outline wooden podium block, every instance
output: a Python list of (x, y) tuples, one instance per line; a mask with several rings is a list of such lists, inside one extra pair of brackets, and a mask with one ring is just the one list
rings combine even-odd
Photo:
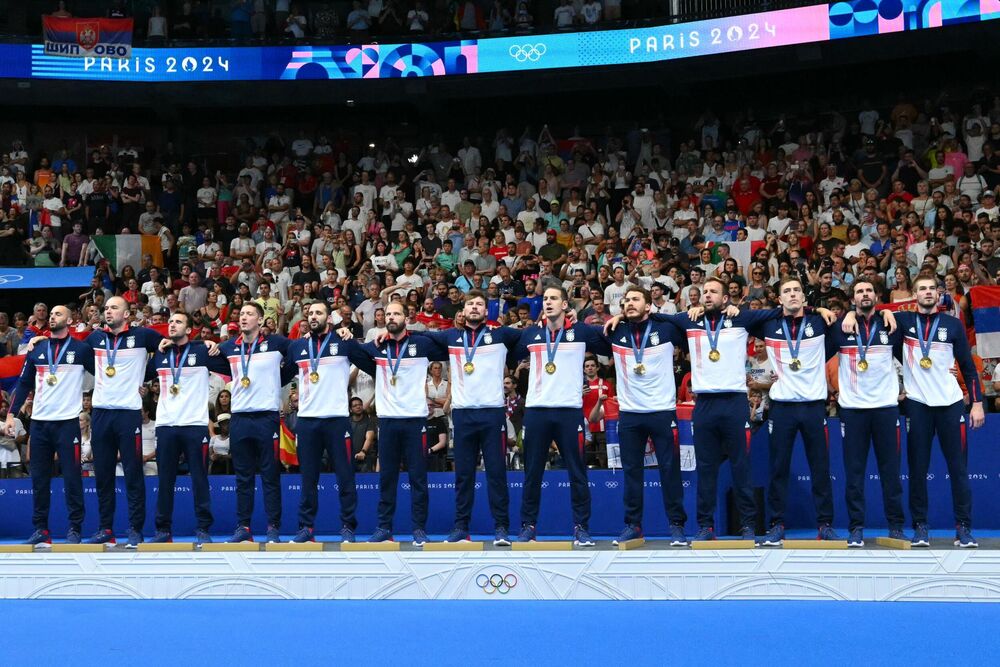
[(201, 551), (206, 552), (256, 552), (260, 551), (260, 544), (253, 542), (228, 543), (222, 542), (220, 543), (209, 543), (203, 544)]
[(784, 539), (782, 549), (830, 550), (844, 550), (848, 549), (847, 540), (830, 540), (798, 539), (794, 540)]
[(898, 539), (886, 537), (876, 537), (874, 540), (875, 544), (881, 546), (894, 549), (910, 550), (913, 547), (910, 541), (903, 539)]
[[(35, 551), (33, 545), (27, 544), (7, 544), (5, 545), (0, 545), (0, 553), (32, 553)], [(44, 553), (47, 549), (43, 550), (39, 549), (40, 552)]]
[(619, 551), (623, 551), (637, 549), (645, 545), (646, 542), (644, 538), (639, 538), (635, 539), (619, 542), (617, 547)]
[(465, 542), (427, 542), (423, 547), (423, 551), (444, 552), (481, 552), (484, 548), (483, 542), (471, 541)]
[(308, 542), (302, 543), (288, 542), (282, 543), (269, 543), (265, 545), (265, 551), (270, 552), (322, 552), (324, 549), (324, 543), (320, 542)]
[(84, 544), (53, 544), (51, 547), (51, 553), (103, 553), (109, 551), (104, 544)]
[(754, 540), (717, 539), (706, 541), (697, 541), (691, 542), (691, 548), (695, 550), (747, 550), (754, 549), (756, 545)]
[(140, 552), (190, 552), (194, 550), (194, 543), (190, 542), (173, 542), (169, 543), (140, 543), (137, 550)]
[(393, 541), (387, 541), (383, 542), (341, 542), (340, 547), (341, 552), (396, 552), (400, 551), (400, 543)]
[(573, 550), (573, 543), (570, 541), (543, 541), (521, 542), (516, 541), (512, 543), (512, 550), (517, 551), (569, 551)]

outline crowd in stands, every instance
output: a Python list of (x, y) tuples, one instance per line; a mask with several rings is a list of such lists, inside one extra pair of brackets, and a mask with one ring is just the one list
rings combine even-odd
[[(942, 307), (973, 326), (967, 293), (972, 286), (1000, 284), (1000, 155), (1000, 97), (984, 97), (958, 105), (900, 100), (894, 105), (759, 121), (749, 112), (729, 112), (723, 118), (709, 110), (683, 132), (655, 126), (585, 132), (571, 126), (497, 130), (491, 142), (437, 135), (415, 150), (388, 138), (302, 130), (291, 138), (272, 133), (237, 158), (235, 168), (211, 171), (172, 147), (95, 145), (87, 154), (47, 153), (14, 139), (3, 153), (0, 168), (0, 265), (95, 266), (93, 282), (72, 307), (80, 331), (101, 326), (101, 305), (113, 294), (130, 302), (134, 324), (159, 325), (175, 310), (190, 312), (202, 339), (221, 340), (234, 334), (238, 306), (253, 299), (265, 309), (267, 331), (300, 336), (305, 305), (323, 299), (361, 340), (384, 332), (384, 306), (395, 300), (405, 304), (411, 331), (462, 326), (462, 295), (474, 288), (486, 290), (491, 324), (532, 327), (539, 316), (544, 287), (565, 285), (578, 320), (599, 325), (617, 313), (628, 284), (650, 288), (656, 312), (678, 312), (700, 303), (700, 284), (711, 275), (726, 281), (732, 302), (750, 310), (775, 306), (775, 284), (786, 275), (800, 276), (810, 305), (847, 311), (851, 284), (859, 275), (874, 281), (885, 304), (909, 301), (914, 277), (925, 273), (939, 278)], [(612, 419), (614, 399), (612, 359), (587, 361), (584, 417), (593, 417), (589, 464), (606, 465), (601, 418)], [(371, 377), (357, 372), (352, 383), (358, 469), (370, 470), (377, 414)], [(163, 260), (146, 253), (138, 266), (116, 267), (100, 255), (92, 238), (112, 233), (157, 236)], [(427, 394), (440, 470), (448, 465), (447, 368), (432, 365)], [(0, 313), (0, 355), (11, 354), (47, 321), (45, 303), (30, 313)], [(769, 386), (776, 377), (758, 340), (746, 374), (755, 425), (766, 419)], [(213, 453), (224, 470), (228, 393), (219, 377), (213, 389)], [(512, 369), (507, 383), (511, 436), (518, 433), (527, 373), (523, 365)], [(691, 401), (687, 354), (679, 349), (674, 368), (681, 401)], [(996, 359), (978, 359), (991, 410), (996, 408)], [(830, 374), (830, 413), (836, 413), (836, 372)], [(295, 390), (286, 399), (285, 419), (295, 420)], [(149, 417), (155, 421), (155, 396), (149, 396)]]

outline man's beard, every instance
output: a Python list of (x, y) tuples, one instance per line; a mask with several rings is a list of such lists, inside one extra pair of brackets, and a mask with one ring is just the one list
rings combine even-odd
[(392, 334), (397, 334), (401, 332), (405, 329), (405, 323), (387, 322), (386, 327), (387, 331)]

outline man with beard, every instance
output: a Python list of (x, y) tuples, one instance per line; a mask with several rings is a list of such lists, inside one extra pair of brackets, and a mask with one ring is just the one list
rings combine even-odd
[(426, 424), (428, 413), (425, 388), (429, 361), (445, 361), (446, 353), (433, 340), (422, 336), (410, 336), (406, 328), (406, 310), (400, 302), (391, 302), (385, 309), (387, 336), (384, 341), (364, 344), (360, 349), (369, 359), (358, 368), (375, 376), (375, 400), (379, 413), (378, 452), (380, 471), (380, 499), (378, 507), (378, 525), (369, 540), (373, 542), (392, 541), (398, 481), (401, 462), (405, 459), (411, 491), (411, 508), (413, 545), (420, 548), (427, 542), (426, 525), (428, 509), (427, 472), (427, 439)]
[(208, 430), (209, 376), (211, 372), (226, 374), (230, 372), (228, 364), (222, 356), (210, 356), (206, 343), (191, 340), (192, 322), (188, 313), (178, 312), (170, 316), (167, 325), (169, 347), (154, 354), (147, 365), (147, 378), (158, 382), (160, 390), (156, 413), (156, 454), (159, 488), (157, 497), (156, 534), (151, 541), (155, 543), (172, 542), (172, 517), (178, 465), (182, 452), (189, 468), (197, 523), (195, 538), (196, 546), (212, 542), (208, 532), (213, 522), (207, 472), (209, 437)]
[(307, 315), (309, 337), (291, 341), (286, 352), (282, 378), (284, 383), (297, 379), (299, 402), (295, 430), (297, 438), (297, 452), (302, 480), (302, 493), (299, 512), (299, 531), (291, 541), (301, 543), (314, 541), (314, 523), (318, 508), (318, 486), (323, 454), (327, 454), (337, 476), (342, 526), (340, 533), (343, 542), (353, 542), (355, 537), (357, 496), (355, 484), (349, 406), (351, 364), (370, 366), (370, 359), (358, 352), (358, 344), (351, 340), (341, 340), (329, 320), (330, 310), (324, 302), (315, 302), (308, 306)]
[(82, 387), (85, 373), (94, 373), (93, 352), (88, 345), (69, 336), (70, 310), (64, 306), (55, 306), (49, 314), (48, 325), (51, 338), (28, 353), (7, 414), (4, 431), (10, 436), (14, 435), (14, 420), (30, 393), (34, 392), (30, 429), (30, 459), (29, 468), (32, 480), (34, 532), (25, 543), (41, 548), (50, 548), (51, 540), (48, 524), (51, 498), (50, 489), (54, 457), (58, 456), (64, 484), (64, 490), (69, 522), (66, 541), (73, 545), (81, 541), (80, 532), (84, 516), (84, 505), (80, 463), (80, 438), (79, 415), (81, 411)]

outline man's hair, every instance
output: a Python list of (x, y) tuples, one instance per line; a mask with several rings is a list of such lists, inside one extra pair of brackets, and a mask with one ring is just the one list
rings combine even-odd
[(779, 293), (784, 285), (788, 283), (794, 282), (799, 284), (800, 288), (802, 287), (802, 282), (800, 278), (796, 276), (788, 275), (790, 276), (786, 276), (779, 281), (778, 288)]
[(559, 285), (551, 285), (545, 288), (543, 292), (543, 297), (545, 292), (552, 290), (556, 290), (560, 293), (561, 297), (565, 302), (569, 300), (568, 292), (563, 286)]
[(705, 288), (709, 283), (718, 283), (720, 286), (723, 293), (726, 293), (728, 288), (727, 284), (719, 278), (714, 276), (705, 280), (701, 287)]
[(854, 282), (852, 286), (852, 294), (855, 293), (858, 286), (864, 284), (871, 286), (874, 292), (878, 293), (878, 288), (873, 281), (866, 278), (857, 278)]
[(464, 297), (464, 302), (467, 303), (476, 298), (484, 299), (484, 301), (488, 301), (486, 294), (482, 290), (477, 288), (473, 288), (466, 293)]
[(913, 281), (912, 285), (914, 292), (917, 288), (919, 283), (924, 282), (932, 282), (936, 289), (938, 285), (938, 281), (936, 277), (925, 273), (920, 273)]
[(186, 322), (185, 327), (188, 328), (192, 327), (192, 319), (191, 315), (183, 311), (179, 310), (172, 314), (175, 316), (182, 316)]
[(327, 314), (330, 314), (330, 309), (329, 304), (322, 300), (317, 300), (311, 303), (310, 303), (307, 309), (316, 306), (320, 306), (324, 308)]
[(257, 302), (248, 300), (243, 302), (243, 308), (248, 306), (253, 308), (257, 311), (258, 315), (262, 318), (265, 316), (265, 312), (263, 306)]
[(640, 293), (647, 304), (652, 302), (650, 291), (640, 286), (636, 285), (632, 285), (627, 288), (623, 296), (626, 296), (631, 293)]

